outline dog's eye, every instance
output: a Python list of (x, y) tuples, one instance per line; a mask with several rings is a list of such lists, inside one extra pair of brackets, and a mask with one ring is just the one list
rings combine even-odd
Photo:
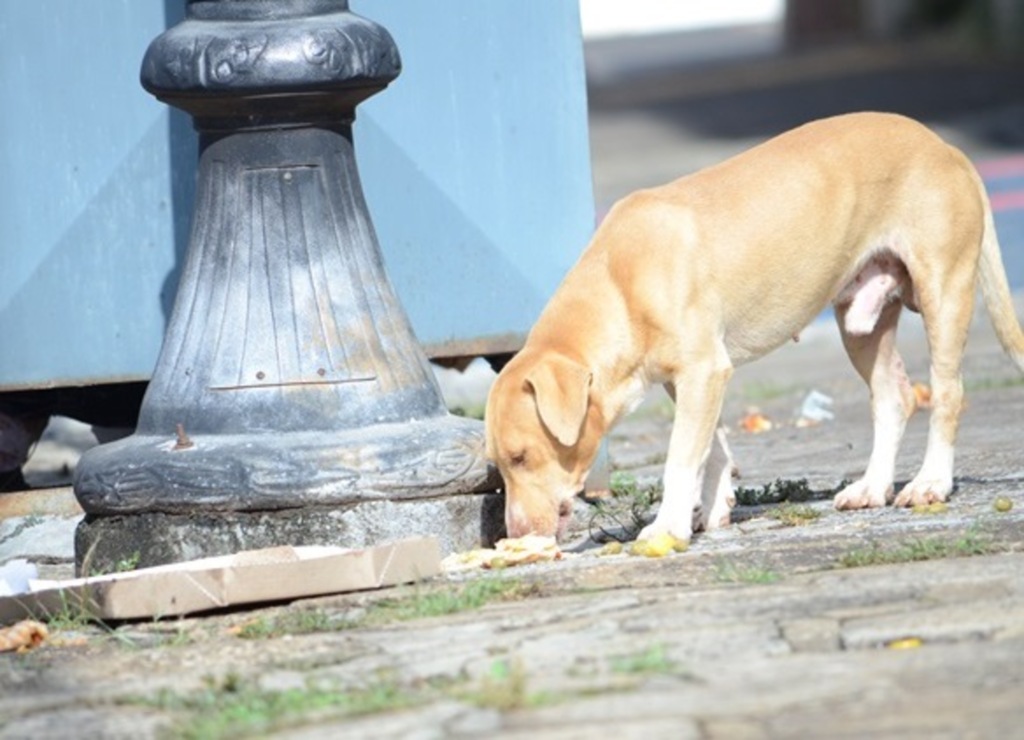
[(526, 452), (523, 452), (512, 455), (510, 459), (510, 464), (515, 467), (520, 467), (525, 464), (526, 456)]

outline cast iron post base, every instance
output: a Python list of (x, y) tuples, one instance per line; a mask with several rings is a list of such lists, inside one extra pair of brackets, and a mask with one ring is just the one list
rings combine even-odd
[[(197, 202), (187, 260), (161, 354), (143, 404), (135, 436), (88, 451), (76, 469), (75, 492), (88, 516), (79, 537), (79, 566), (114, 526), (133, 529), (133, 516), (222, 517), (226, 528), (238, 530), (258, 511), (266, 534), (266, 516), (346, 509), (368, 502), (407, 502), (496, 489), (500, 481), (484, 458), (482, 425), (448, 415), (433, 375), (387, 278), (358, 177), (351, 134), (355, 105), (395, 79), (401, 67), (394, 43), (383, 28), (348, 12), (346, 0), (191, 0), (186, 20), (153, 41), (141, 70), (143, 85), (159, 98), (192, 114), (201, 137)], [(235, 537), (230, 548), (311, 541), (291, 524), (284, 524), (271, 537)], [(199, 554), (221, 554), (232, 538), (208, 536), (190, 544)], [(315, 540), (347, 545), (342, 529), (321, 526)]]

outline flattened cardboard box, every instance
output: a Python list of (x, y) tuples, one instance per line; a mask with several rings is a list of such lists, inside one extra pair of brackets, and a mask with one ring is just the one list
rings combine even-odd
[(278, 547), (94, 577), (52, 582), (24, 594), (0, 598), (0, 624), (8, 624), (27, 617), (44, 618), (71, 610), (81, 610), (94, 617), (109, 620), (169, 617), (233, 606), (377, 588), (415, 581), (441, 573), (439, 544), (435, 538), (415, 538), (358, 550), (324, 546)]

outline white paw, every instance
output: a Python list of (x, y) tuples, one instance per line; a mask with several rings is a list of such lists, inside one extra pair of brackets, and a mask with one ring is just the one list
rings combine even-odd
[(904, 507), (908, 507), (945, 502), (952, 489), (952, 482), (944, 480), (919, 480), (915, 478), (903, 488), (896, 498), (894, 505)]
[(884, 507), (892, 496), (892, 485), (884, 489), (878, 487), (872, 488), (866, 480), (862, 479), (847, 486), (834, 497), (834, 505), (836, 509), (843, 510)]
[(692, 527), (689, 522), (682, 526), (672, 526), (657, 519), (642, 530), (636, 539), (641, 540), (649, 540), (656, 536), (667, 533), (676, 539), (681, 541), (690, 542), (692, 535)]
[(702, 525), (705, 530), (712, 530), (726, 527), (731, 524), (731, 508), (726, 506), (715, 509), (713, 509), (707, 518), (702, 521)]

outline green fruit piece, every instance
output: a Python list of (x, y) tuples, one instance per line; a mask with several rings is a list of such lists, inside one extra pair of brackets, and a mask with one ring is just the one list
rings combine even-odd
[(1013, 502), (1009, 497), (1003, 496), (999, 496), (994, 500), (993, 505), (994, 509), (998, 512), (1003, 513), (1009, 512), (1013, 507)]
[(623, 546), (621, 542), (615, 541), (610, 541), (603, 545), (598, 552), (598, 556), (604, 556), (617, 555), (623, 553)]

